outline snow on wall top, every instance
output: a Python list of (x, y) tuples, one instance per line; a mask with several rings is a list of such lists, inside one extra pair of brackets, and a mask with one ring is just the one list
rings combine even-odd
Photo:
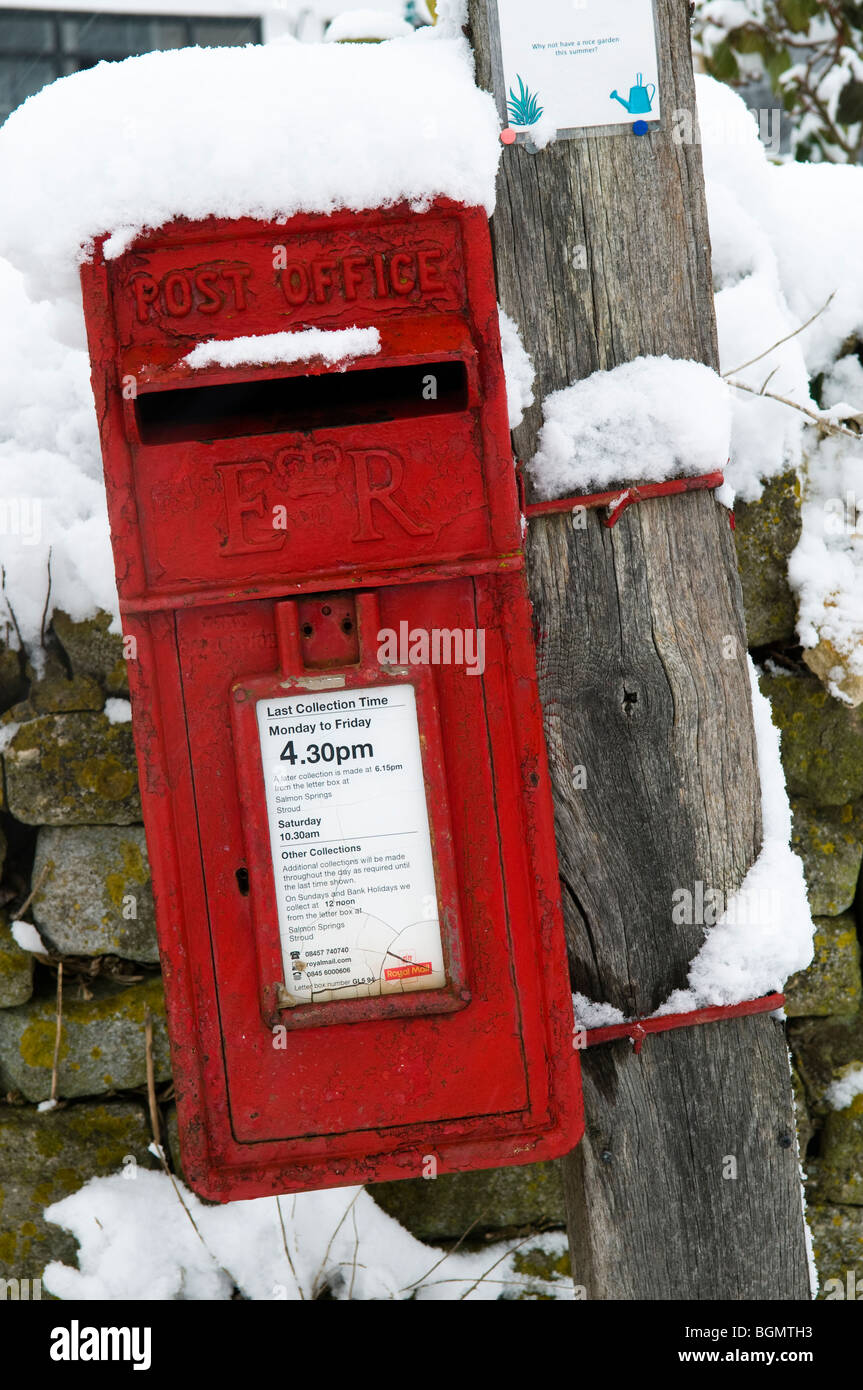
[(0, 185), (5, 191), (0, 217), (0, 253), (23, 271), (37, 297), (77, 296), (77, 267), (93, 237), (114, 232), (116, 253), (143, 227), (155, 227), (175, 217), (248, 216), (269, 219), (342, 208), (363, 209), (407, 200), (420, 207), (438, 195), (492, 210), (499, 146), (499, 122), (492, 98), (475, 87), (470, 49), (462, 40), (440, 37), (429, 30), (381, 44), (291, 44), (263, 47), (173, 50), (100, 65), (51, 84), (19, 107), (0, 130)]
[(412, 26), (401, 16), (377, 9), (363, 8), (339, 13), (330, 23), (324, 36), (326, 42), (335, 42), (403, 37), (412, 33)]

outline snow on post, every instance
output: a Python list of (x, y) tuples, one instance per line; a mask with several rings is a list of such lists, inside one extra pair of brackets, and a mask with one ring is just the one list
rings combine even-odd
[(780, 757), (780, 734), (772, 720), (770, 702), (760, 691), (755, 664), (748, 658), (760, 777), (763, 840), (759, 856), (713, 925), (708, 925), (704, 943), (690, 966), (687, 989), (674, 991), (656, 1012), (657, 1016), (719, 1005), (733, 1005), (775, 991), (781, 992), (788, 977), (810, 965), (813, 955), (813, 929), (802, 862), (790, 846), (792, 822)]
[(544, 421), (537, 452), (528, 467), (542, 499), (602, 489), (624, 482), (654, 482), (723, 470), (729, 457), (732, 411), (729, 391), (719, 376), (704, 364), (665, 357), (641, 357), (608, 371), (601, 371), (547, 397), (543, 404)]

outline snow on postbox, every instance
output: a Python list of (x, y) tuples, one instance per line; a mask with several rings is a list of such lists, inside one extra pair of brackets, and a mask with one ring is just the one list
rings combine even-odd
[(184, 1168), (196, 1191), (218, 1200), (538, 1160), (568, 1151), (581, 1136), (581, 1105), (547, 773), (509, 432), (486, 212), (440, 201), (427, 210), (304, 216), (279, 224), (244, 221), (182, 222), (145, 234), (112, 259), (101, 242), (82, 276), (124, 632), (135, 641), (130, 669), (134, 728), (166, 988)]

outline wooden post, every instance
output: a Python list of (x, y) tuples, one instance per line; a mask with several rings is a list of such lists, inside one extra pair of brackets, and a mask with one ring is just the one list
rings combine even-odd
[[(539, 634), (540, 679), (553, 784), (561, 880), (573, 987), (632, 1016), (650, 1014), (685, 977), (703, 939), (703, 927), (672, 923), (672, 892), (698, 884), (733, 893), (757, 855), (761, 840), (760, 794), (741, 597), (728, 514), (710, 493), (691, 493), (634, 505), (610, 531), (593, 512), (579, 531), (565, 514), (532, 521), (528, 541), (529, 580)], [(583, 1052), (587, 1130), (582, 1146), (563, 1163), (574, 1278), (591, 1299), (809, 1299), (809, 1288), (789, 1070), (783, 1026), (766, 1014), (653, 1035), (638, 1056), (626, 1040)], [(671, 111), (696, 112), (687, 0), (656, 0), (664, 130), (556, 142), (535, 155), (516, 145), (503, 151), (493, 228), (500, 303), (518, 323), (537, 370), (536, 404), (514, 437), (517, 455), (528, 460), (535, 451), (542, 397), (572, 381), (648, 353), (718, 363), (704, 184), (699, 143), (675, 144)], [(486, 0), (468, 0), (479, 85), (492, 88)], [(576, 766), (586, 768), (586, 788), (573, 787)]]

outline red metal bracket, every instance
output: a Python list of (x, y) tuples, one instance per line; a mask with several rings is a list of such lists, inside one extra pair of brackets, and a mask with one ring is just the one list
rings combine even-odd
[(595, 1046), (627, 1037), (633, 1042), (636, 1054), (640, 1052), (645, 1038), (648, 1034), (661, 1032), (718, 1021), (728, 1018), (746, 1016), (775, 1011), (785, 1004), (785, 996), (781, 993), (773, 993), (756, 1000), (747, 1001), (734, 1005), (708, 1007), (690, 1012), (652, 1017), (585, 1030), (585, 1047)]
[(578, 507), (592, 509), (606, 507), (609, 515), (603, 519), (603, 525), (613, 527), (626, 509), (632, 504), (660, 496), (674, 495), (697, 490), (714, 490), (724, 483), (724, 473), (717, 471), (707, 474), (668, 480), (662, 482), (631, 485), (618, 490), (591, 494), (583, 494), (528, 505), (524, 498), (523, 478), (520, 467), (517, 472), (523, 516), (529, 521), (538, 516), (571, 511)]

